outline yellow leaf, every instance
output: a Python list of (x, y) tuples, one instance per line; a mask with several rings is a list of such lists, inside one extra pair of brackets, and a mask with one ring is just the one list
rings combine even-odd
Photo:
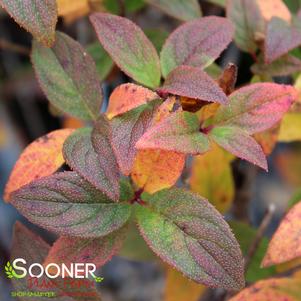
[(206, 287), (204, 285), (198, 284), (184, 277), (181, 273), (170, 267), (166, 265), (166, 283), (164, 301), (198, 301), (203, 294), (206, 291)]
[(288, 142), (301, 140), (301, 113), (288, 113), (284, 115), (284, 116), (281, 123), (280, 130), (278, 138), (278, 141), (283, 142)]
[[(276, 265), (276, 271), (279, 273), (284, 273), (290, 270), (301, 266), (301, 257), (286, 262), (281, 264)], [(301, 276), (301, 273), (300, 274)]]
[(57, 0), (58, 14), (63, 17), (68, 21), (71, 22), (76, 19), (86, 15), (89, 13), (90, 9), (89, 5), (88, 0), (72, 0), (74, 1), (66, 0)]
[(27, 146), (16, 163), (7, 182), (4, 193), (4, 200), (9, 202), (9, 194), (36, 179), (39, 178), (50, 175), (56, 171), (64, 162), (62, 151), (63, 144), (66, 138), (72, 133), (73, 129), (63, 129), (61, 130), (57, 130), (39, 138)]
[(267, 155), (271, 154), (271, 153), (276, 145), (279, 133), (279, 125), (276, 126), (263, 132), (257, 133), (254, 136), (255, 140), (261, 145), (265, 154)]
[(194, 156), (190, 181), (191, 190), (207, 198), (220, 212), (225, 213), (230, 207), (234, 197), (234, 182), (230, 163), (233, 157), (228, 155), (225, 151), (216, 145), (212, 145), (212, 150), (203, 155)]

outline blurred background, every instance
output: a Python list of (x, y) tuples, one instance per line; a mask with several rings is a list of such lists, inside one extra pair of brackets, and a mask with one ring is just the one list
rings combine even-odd
[[(13, 225), (19, 219), (42, 236), (50, 244), (56, 239), (53, 235), (32, 225), (18, 214), (14, 207), (4, 202), (2, 198), (5, 185), (10, 173), (19, 155), (28, 144), (37, 138), (53, 130), (66, 127), (78, 127), (83, 126), (80, 121), (60, 114), (57, 110), (49, 105), (35, 78), (30, 61), (31, 35), (18, 26), (4, 11), (0, 9), (0, 199), (0, 254), (1, 268), (9, 259)], [(269, 173), (262, 172), (255, 167), (241, 161), (233, 161), (232, 170), (235, 182), (235, 193), (232, 208), (227, 216), (229, 218), (233, 217), (245, 221), (255, 227), (259, 225), (269, 204), (276, 204), (276, 212), (266, 234), (271, 235), (286, 209), (287, 203), (301, 184), (301, 160), (299, 143), (278, 144), (269, 157)], [(181, 23), (173, 18), (158, 9), (146, 4), (143, 0), (105, 1), (93, 0), (88, 6), (87, 1), (75, 0), (62, 0), (59, 8), (60, 16), (58, 29), (68, 34), (86, 47), (96, 61), (106, 100), (103, 109), (112, 90), (118, 85), (129, 80), (113, 63), (97, 42), (92, 28), (86, 16), (92, 11), (107, 11), (128, 17), (142, 27), (159, 51), (168, 34)], [(131, 260), (116, 256), (102, 268), (101, 273), (105, 280), (100, 285), (100, 289), (103, 294), (103, 300), (142, 301), (162, 300), (166, 282), (163, 268), (157, 262)], [(249, 82), (253, 76), (250, 70), (253, 60), (248, 54), (242, 52), (232, 43), (216, 63), (223, 69), (230, 61), (238, 66), (238, 76), (237, 87)], [(225, 12), (222, 6), (212, 3), (221, 1), (199, 1), (204, 15), (213, 15), (224, 16)], [(0, 301), (10, 301), (10, 282), (0, 268)], [(277, 78), (278, 82), (291, 82), (291, 78)]]

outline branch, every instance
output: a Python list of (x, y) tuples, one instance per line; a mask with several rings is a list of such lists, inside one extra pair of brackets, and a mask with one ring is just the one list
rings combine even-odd
[(30, 54), (30, 50), (28, 48), (21, 45), (16, 44), (11, 42), (4, 39), (0, 39), (0, 49), (8, 50), (14, 52), (24, 55), (29, 56)]

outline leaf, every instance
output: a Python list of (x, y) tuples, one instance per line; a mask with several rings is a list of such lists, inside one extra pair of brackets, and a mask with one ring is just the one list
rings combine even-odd
[(136, 148), (141, 149), (156, 149), (179, 152), (186, 154), (195, 154), (207, 152), (209, 148), (209, 141), (206, 135), (200, 132), (200, 124), (197, 115), (189, 112), (183, 111), (185, 112), (178, 112), (174, 113), (159, 123), (149, 128), (136, 144)]
[(158, 89), (159, 93), (166, 93), (183, 96), (191, 98), (198, 99), (205, 101), (221, 103), (227, 103), (227, 97), (222, 90), (213, 79), (210, 78), (202, 69), (194, 67), (186, 66), (179, 66), (169, 73), (164, 83), (163, 87)]
[(63, 235), (77, 236), (86, 238), (90, 238), (104, 236), (123, 226), (129, 217), (131, 212), (129, 204), (123, 203), (112, 203), (106, 196), (96, 189), (74, 172), (64, 172), (45, 177), (23, 187), (12, 194), (12, 204), (27, 218), (32, 222), (58, 234)]
[(103, 237), (91, 238), (83, 238), (79, 239), (78, 237), (64, 236), (59, 237), (50, 249), (48, 255), (43, 264), (45, 266), (52, 263), (55, 263), (59, 265), (64, 264), (68, 267), (73, 263), (93, 263), (97, 268), (103, 265), (108, 261), (118, 252), (121, 247), (124, 240), (127, 228), (126, 226), (113, 232), (108, 235)]
[(273, 17), (270, 21), (267, 26), (266, 38), (264, 51), (266, 63), (271, 63), (282, 56), (298, 46), (301, 45), (301, 18), (294, 17), (290, 23), (278, 17)]
[(278, 17), (289, 22), (291, 19), (291, 14), (289, 10), (282, 0), (256, 0), (261, 13), (263, 17), (266, 21), (268, 21), (273, 17)]
[(26, 147), (20, 156), (11, 173), (4, 192), (4, 200), (8, 202), (10, 198), (10, 194), (14, 191), (36, 179), (39, 178), (50, 175), (56, 171), (64, 163), (64, 159), (62, 153), (63, 144), (65, 140), (73, 131), (72, 129), (63, 129), (51, 132), (46, 135), (39, 138)]
[(232, 93), (234, 91), (236, 82), (237, 80), (237, 75), (238, 67), (234, 64), (229, 62), (218, 79), (218, 83), (219, 87), (223, 90), (226, 95), (228, 95)]
[(262, 149), (255, 139), (250, 136), (244, 131), (237, 127), (232, 127), (229, 126), (225, 127), (217, 127), (213, 128), (209, 134), (213, 141), (231, 153), (238, 157), (248, 161), (268, 171), (267, 161)]
[(88, 52), (96, 63), (96, 68), (99, 78), (101, 81), (105, 79), (109, 74), (113, 68), (114, 64), (111, 58), (99, 43), (93, 43), (86, 48)]
[(207, 2), (217, 5), (224, 8), (225, 6), (226, 8), (226, 0), (207, 0)]
[(40, 42), (49, 48), (54, 43), (55, 37), (55, 28), (57, 21), (57, 6), (55, 0), (0, 0), (0, 4), (18, 24), (28, 31)]
[(126, 83), (128, 84), (123, 84), (114, 89), (110, 97), (109, 102), (108, 108), (106, 113), (108, 118), (111, 119), (116, 116), (122, 114), (148, 102), (160, 98), (157, 94), (150, 90), (141, 86), (136, 85), (131, 83)]
[(205, 154), (196, 156), (193, 159), (190, 182), (190, 187), (193, 192), (195, 192), (209, 200), (215, 207), (218, 210), (222, 213), (224, 213), (229, 210), (234, 198), (234, 181), (230, 164), (231, 160), (228, 159), (227, 153), (215, 144), (210, 151)]
[(87, 53), (80, 44), (63, 33), (57, 32), (56, 36), (56, 40), (52, 48), (47, 48), (34, 41), (33, 48), (31, 57), (40, 86), (51, 103), (59, 109), (76, 117), (84, 119), (96, 119), (100, 111), (102, 100), (102, 93), (94, 61)]
[(299, 301), (301, 296), (300, 291), (300, 283), (301, 285), (300, 279), (288, 278), (271, 278), (273, 279), (264, 280), (257, 282), (253, 285), (245, 289), (235, 296), (228, 300), (231, 301), (289, 301)]
[(121, 171), (125, 176), (130, 174), (137, 151), (135, 147), (136, 143), (148, 128), (151, 124), (154, 114), (154, 113), (161, 102), (162, 101), (156, 100), (140, 106), (122, 115), (116, 117), (111, 120), (112, 132), (112, 146), (116, 156), (119, 167)]
[(266, 267), (277, 264), (289, 261), (298, 257), (301, 257), (301, 243), (300, 239), (301, 224), (300, 220), (301, 208), (301, 203), (299, 202), (290, 210), (281, 222), (280, 225), (274, 234), (270, 242), (269, 247), (266, 254), (264, 260), (263, 258), (262, 266)]
[(204, 199), (188, 191), (175, 188), (168, 190), (163, 190), (148, 198), (147, 206), (137, 205), (135, 209), (140, 232), (152, 250), (163, 260), (174, 267), (181, 272), (187, 277), (197, 282), (212, 287), (220, 287), (229, 290), (239, 290), (244, 286), (243, 271), (243, 261), (239, 246), (234, 237), (228, 225), (223, 219), (221, 215)]
[(162, 73), (165, 78), (172, 70), (181, 65), (186, 65), (194, 67), (205, 68), (214, 62), (214, 61), (228, 45), (231, 41), (234, 33), (233, 27), (230, 21), (222, 17), (210, 16), (185, 23), (176, 29), (169, 37), (166, 41), (160, 54)]
[(182, 300), (198, 301), (202, 295), (206, 292), (206, 287), (202, 285), (193, 282), (186, 278), (180, 273), (174, 269), (170, 267), (166, 266), (166, 277), (165, 294), (164, 301), (184, 301)]
[(97, 34), (99, 40), (102, 45), (122, 71), (132, 78), (136, 81), (153, 88), (158, 86), (160, 83), (160, 62), (156, 50), (140, 28), (131, 21), (125, 18), (108, 14), (100, 13), (95, 13), (90, 16), (90, 20)]
[(278, 122), (280, 121), (285, 112), (289, 109), (291, 105), (297, 98), (297, 92), (292, 86), (269, 83), (258, 83), (256, 84), (252, 84), (237, 90), (229, 96), (229, 105), (220, 107), (217, 112), (213, 122), (214, 124), (232, 126), (236, 126), (250, 134), (263, 131), (270, 128)]
[(185, 155), (180, 153), (161, 150), (140, 150), (136, 155), (131, 175), (134, 182), (138, 187), (143, 188), (143, 190), (149, 193), (153, 193), (163, 189), (168, 188), (174, 185), (180, 176), (184, 167), (185, 161)]
[(277, 143), (278, 136), (279, 132), (279, 125), (277, 125), (263, 132), (257, 133), (254, 136), (255, 140), (260, 144), (265, 154), (266, 155), (270, 155), (274, 149)]
[(104, 117), (100, 117), (96, 127), (92, 133), (92, 139), (91, 136), (91, 129), (89, 128), (78, 129), (65, 141), (63, 149), (63, 155), (68, 165), (96, 188), (104, 193), (113, 200), (117, 201), (119, 197), (119, 169), (110, 143), (111, 135), (111, 131), (109, 123)]
[(87, 15), (90, 11), (90, 9), (89, 0), (78, 0), (70, 2), (69, 0), (57, 0), (58, 11), (58, 15), (63, 17), (65, 22), (71, 22), (75, 20), (80, 17)]
[(278, 141), (283, 142), (288, 142), (297, 141), (301, 140), (301, 130), (300, 132), (301, 124), (301, 114), (299, 113), (288, 113), (283, 116), (283, 118), (281, 122), (280, 130), (278, 138)]
[(160, 9), (169, 15), (183, 21), (187, 21), (193, 19), (201, 17), (202, 14), (197, 0), (188, 0), (184, 1), (180, 0), (173, 0), (172, 2), (168, 0), (146, 0), (148, 3)]
[[(95, 286), (87, 285), (87, 283), (83, 284), (83, 279), (71, 279), (72, 285), (68, 280), (68, 278), (56, 278), (55, 281), (51, 281), (45, 274), (39, 280), (39, 285), (35, 285), (35, 279), (28, 275), (24, 278), (20, 279), (12, 279), (15, 291), (28, 292), (40, 294), (44, 292), (46, 296), (49, 291), (54, 293), (54, 297), (56, 301), (82, 301), (82, 295), (89, 295), (89, 301), (101, 301), (100, 296)], [(42, 264), (44, 261), (51, 247), (37, 235), (29, 230), (19, 222), (15, 222), (11, 254), (11, 259), (12, 261), (17, 258), (24, 258), (29, 266), (33, 264)], [(28, 297), (23, 297), (19, 300), (25, 301), (29, 301), (34, 298), (30, 296)], [(48, 299), (47, 297), (39, 297), (33, 299), (40, 300), (38, 301)]]
[(231, 20), (235, 27), (235, 34), (234, 39), (237, 46), (242, 50), (248, 52), (255, 53), (257, 48), (257, 44), (258, 40), (262, 39), (265, 29), (265, 22), (263, 17), (258, 6), (257, 2), (253, 0), (229, 0), (227, 3), (226, 14), (227, 12), (227, 17)]
[[(246, 281), (251, 282), (255, 282), (262, 279), (270, 277), (276, 274), (276, 270), (274, 267), (266, 268), (261, 268), (260, 264), (265, 254), (268, 247), (269, 242), (267, 237), (263, 237), (256, 251), (252, 257), (250, 263), (246, 272)], [(248, 252), (252, 243), (256, 237), (257, 229), (254, 228), (242, 222), (230, 221), (230, 226), (232, 230), (240, 245), (242, 251), (245, 256)]]
[(126, 235), (126, 239), (119, 253), (118, 252), (118, 256), (124, 257), (127, 259), (134, 261), (138, 261), (153, 262), (157, 260), (158, 259), (150, 249), (147, 245), (143, 238), (141, 236), (137, 228), (136, 223), (132, 221), (129, 226), (129, 228)]
[(301, 70), (301, 60), (300, 60), (294, 56), (288, 54), (281, 57), (270, 64), (259, 63), (252, 65), (251, 69), (254, 74), (274, 76), (287, 76), (292, 74)]

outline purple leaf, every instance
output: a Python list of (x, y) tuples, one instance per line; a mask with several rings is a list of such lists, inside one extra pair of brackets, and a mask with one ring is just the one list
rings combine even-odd
[(282, 56), (298, 46), (301, 45), (301, 17), (296, 17), (292, 19), (291, 24), (284, 20), (278, 17), (273, 17), (269, 22), (267, 26), (266, 38), (265, 43), (265, 63), (271, 63)]
[(119, 197), (119, 170), (111, 144), (111, 137), (112, 135), (110, 125), (105, 116), (100, 116), (97, 125), (97, 136), (94, 135), (92, 144), (91, 137), (91, 129), (88, 128), (80, 129), (76, 131), (66, 139), (63, 149), (63, 154), (67, 164), (74, 170), (95, 187), (104, 193), (110, 198), (115, 201), (118, 201)]
[(154, 47), (140, 28), (131, 21), (125, 18), (113, 15), (102, 13), (95, 13), (89, 17), (96, 32), (99, 40), (102, 45), (122, 71), (135, 80), (145, 85), (153, 88), (159, 86), (161, 77), (159, 57)]
[(163, 87), (158, 89), (159, 92), (173, 94), (201, 100), (211, 102), (215, 102), (225, 104), (227, 101), (227, 97), (223, 91), (214, 80), (205, 73), (202, 69), (194, 67), (186, 66), (179, 66), (169, 73), (163, 86)]
[(65, 235), (84, 237), (86, 238), (104, 236), (123, 226), (129, 218), (131, 211), (130, 205), (125, 203), (112, 203), (106, 196), (96, 189), (74, 172), (64, 172), (42, 178), (31, 183), (12, 193), (11, 202), (22, 214), (32, 222), (58, 234)]
[(283, 85), (272, 83), (257, 83), (239, 89), (229, 96), (229, 104), (225, 106), (220, 106), (217, 112), (213, 122), (216, 125), (223, 125), (238, 127), (250, 134), (252, 134), (263, 131), (270, 128), (278, 122), (280, 121), (285, 112), (287, 112), (291, 105), (297, 98), (297, 92), (294, 87), (287, 85)]
[(261, 146), (257, 143), (255, 139), (250, 136), (243, 130), (237, 127), (224, 126), (222, 127), (215, 127), (210, 131), (209, 135), (215, 142), (226, 150), (238, 157), (248, 161), (262, 168), (267, 171), (268, 169), (266, 158)]
[(179, 27), (169, 36), (162, 49), (160, 58), (161, 60), (162, 73), (165, 78), (172, 70), (181, 65), (186, 65), (203, 68), (209, 66), (221, 53), (231, 41), (234, 33), (234, 29), (230, 21), (225, 18), (213, 16), (207, 17), (185, 23)]
[(129, 175), (131, 171), (133, 164), (134, 159), (137, 152), (135, 145), (136, 143), (144, 133), (148, 129), (151, 124), (155, 112), (161, 102), (160, 100), (156, 100), (147, 103), (119, 116), (114, 117), (111, 121), (112, 131), (112, 144), (117, 160), (120, 169), (124, 175)]
[(157, 149), (180, 152), (186, 154), (197, 154), (206, 152), (209, 148), (209, 141), (206, 135), (200, 132), (200, 123), (196, 114), (184, 111), (185, 112), (180, 111), (172, 114), (155, 125), (150, 128), (140, 139), (136, 144), (137, 149)]

